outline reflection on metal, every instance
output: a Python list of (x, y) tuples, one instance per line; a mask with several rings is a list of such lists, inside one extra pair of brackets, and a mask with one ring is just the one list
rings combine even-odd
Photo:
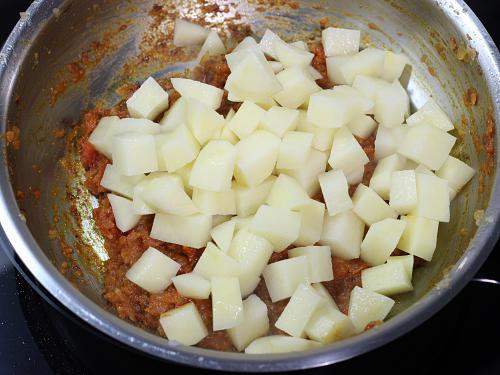
[(500, 286), (500, 281), (498, 280), (486, 278), (475, 278), (471, 281), (479, 283), (490, 284)]

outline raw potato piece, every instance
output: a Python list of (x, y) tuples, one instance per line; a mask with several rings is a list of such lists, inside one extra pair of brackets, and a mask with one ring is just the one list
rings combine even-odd
[(158, 170), (157, 156), (156, 153), (155, 139), (153, 135), (149, 134), (133, 133), (128, 132), (120, 134), (114, 136), (112, 144), (113, 164), (121, 175), (128, 176), (133, 176), (145, 173), (153, 172)]
[(215, 331), (232, 328), (238, 326), (243, 320), (243, 306), (238, 278), (234, 277), (214, 277), (211, 279), (212, 291), (212, 302), (213, 330)]
[(277, 60), (278, 58), (274, 50), (274, 42), (277, 40), (282, 40), (279, 36), (269, 29), (266, 29), (262, 38), (259, 44), (260, 49), (267, 55), (272, 58), (272, 59)]
[(323, 306), (318, 308), (309, 321), (305, 329), (305, 334), (311, 339), (326, 344), (346, 338), (354, 334), (355, 328), (350, 318), (337, 310)]
[(310, 198), (304, 189), (295, 179), (285, 174), (280, 174), (273, 184), (266, 201), (267, 204), (271, 206), (291, 210), (298, 210), (310, 204)]
[(171, 341), (176, 341), (185, 345), (195, 345), (208, 335), (208, 331), (194, 303), (191, 302), (182, 306), (163, 313), (160, 317), (160, 323), (167, 337)]
[(168, 101), (169, 97), (167, 92), (151, 77), (149, 77), (131, 97), (127, 101), (127, 108), (131, 116), (135, 118), (143, 118), (153, 120), (162, 112), (168, 108)]
[(197, 57), (197, 61), (201, 61), (202, 58), (206, 55), (212, 56), (224, 54), (226, 53), (226, 49), (222, 41), (215, 30), (211, 30), (208, 35), (199, 52)]
[(326, 60), (327, 74), (330, 81), (335, 84), (347, 84), (348, 82), (346, 78), (341, 70), (341, 68), (344, 64), (352, 59), (353, 56), (343, 55), (341, 56), (337, 56), (327, 57)]
[(403, 123), (405, 118), (405, 113), (408, 113), (409, 103), (409, 98), (406, 91), (397, 80), (390, 85), (377, 92), (375, 96), (375, 120), (380, 124), (387, 127), (397, 126)]
[(222, 89), (194, 80), (183, 78), (171, 78), (171, 82), (174, 88), (182, 97), (193, 98), (201, 102), (210, 108), (214, 110), (218, 109), (220, 107), (224, 91)]
[(353, 212), (357, 214), (367, 225), (371, 225), (384, 219), (389, 218), (397, 218), (397, 214), (376, 192), (362, 184), (359, 184), (352, 198), (353, 204), (354, 202)]
[(308, 275), (308, 264), (307, 257), (303, 256), (287, 259), (269, 264), (264, 268), (263, 275), (272, 303), (291, 297), (294, 292), (301, 283), (309, 284)]
[(312, 286), (315, 290), (322, 298), (323, 299), (322, 303), (322, 307), (326, 307), (329, 309), (339, 310), (337, 305), (334, 300), (332, 296), (324, 286), (320, 283), (316, 283), (312, 284)]
[(224, 117), (198, 100), (193, 98), (187, 98), (188, 104), (187, 125), (192, 134), (201, 145), (205, 145), (209, 140), (219, 137), (221, 131), (225, 123)]
[(253, 37), (247, 36), (234, 48), (232, 52), (235, 52), (240, 51), (245, 49), (257, 47), (257, 43), (256, 41)]
[(236, 156), (236, 151), (235, 146), (228, 142), (223, 140), (212, 140), (202, 149), (194, 164), (189, 181), (189, 184), (193, 187), (215, 192), (223, 192), (231, 189), (231, 184)]
[(276, 77), (282, 86), (282, 90), (273, 95), (273, 99), (277, 101), (281, 106), (296, 109), (308, 102), (311, 95), (321, 90), (321, 87), (317, 85), (310, 76), (308, 71), (304, 67), (295, 66), (284, 70), (277, 74)]
[(389, 82), (392, 82), (400, 78), (408, 61), (407, 57), (402, 54), (397, 54), (391, 51), (385, 51), (385, 56), (383, 69), (382, 78)]
[(297, 110), (284, 107), (272, 106), (266, 113), (262, 118), (259, 127), (264, 130), (271, 132), (281, 138), (284, 136), (286, 132), (295, 130), (299, 122), (299, 111)]
[(146, 203), (143, 198), (145, 190), (149, 182), (153, 178), (149, 176), (154, 174), (150, 174), (142, 179), (134, 188), (133, 192), (132, 209), (135, 214), (140, 215), (147, 215), (155, 213), (155, 209)]
[(201, 44), (206, 38), (210, 30), (205, 29), (197, 24), (191, 23), (181, 19), (176, 19), (175, 21), (173, 42), (176, 47), (184, 47), (195, 44)]
[(156, 136), (156, 142), (158, 162), (160, 170), (165, 170), (172, 173), (194, 160), (200, 151), (200, 145), (183, 123), (171, 132), (162, 134)]
[(187, 109), (188, 101), (182, 97), (177, 100), (165, 114), (160, 122), (160, 132), (165, 133), (172, 131), (180, 125), (187, 123)]
[(331, 90), (324, 90), (313, 94), (310, 97), (307, 113), (307, 120), (311, 122), (314, 125), (323, 128), (339, 128), (347, 124), (362, 113), (359, 109), (359, 101), (349, 95)]
[(361, 115), (350, 122), (347, 125), (352, 134), (361, 138), (365, 139), (369, 137), (373, 133), (377, 126), (377, 124), (372, 117), (365, 115)]
[(104, 188), (114, 192), (122, 195), (128, 198), (132, 198), (133, 194), (134, 186), (145, 177), (141, 174), (136, 176), (124, 176), (120, 175), (116, 168), (112, 164), (108, 164), (105, 169), (100, 184)]
[(195, 273), (186, 273), (181, 275), (173, 277), (171, 280), (179, 294), (183, 296), (188, 298), (199, 299), (206, 299), (209, 297), (211, 290), (211, 286), (210, 282), (201, 276)]
[(418, 200), (417, 194), (416, 175), (414, 170), (405, 170), (403, 171), (397, 171), (392, 173), (389, 205), (400, 214), (406, 214), (411, 212), (417, 206)]
[(303, 246), (313, 245), (320, 240), (323, 227), (323, 221), (325, 214), (325, 204), (321, 202), (311, 199), (309, 204), (296, 211), (301, 214), (301, 224), (298, 238), (293, 243), (294, 245)]
[(359, 52), (360, 34), (360, 30), (354, 30), (338, 28), (329, 27), (322, 31), (322, 43), (325, 54), (328, 57), (342, 55), (351, 55)]
[(330, 155), (328, 162), (332, 169), (337, 170), (343, 170), (344, 174), (349, 174), (363, 166), (370, 161), (363, 149), (355, 138), (346, 127), (338, 130), (335, 134)]
[(233, 344), (238, 351), (243, 351), (251, 342), (257, 338), (265, 335), (269, 329), (269, 322), (267, 306), (257, 295), (250, 295), (243, 303), (243, 317), (242, 321), (239, 325), (228, 330), (229, 337), (230, 337)]
[(408, 125), (413, 126), (421, 123), (425, 123), (430, 124), (444, 131), (449, 131), (454, 129), (453, 123), (451, 122), (449, 118), (443, 110), (438, 105), (433, 98), (429, 98), (427, 102), (418, 110), (409, 117), (408, 117), (406, 121)]
[(400, 262), (403, 266), (408, 275), (409, 279), (411, 280), (413, 272), (414, 260), (414, 256), (412, 255), (406, 255), (402, 256), (392, 256), (388, 258), (387, 263), (387, 264)]
[(361, 182), (362, 182), (364, 175), (364, 166), (362, 166), (358, 169), (353, 171), (346, 175), (346, 178), (349, 185), (353, 185), (358, 184)]
[(349, 210), (333, 216), (326, 216), (324, 222), (323, 231), (319, 243), (322, 245), (326, 245), (330, 246), (332, 254), (346, 260), (359, 258), (360, 252), (360, 246), (363, 238), (365, 225), (364, 223), (353, 211)]
[(243, 186), (237, 183), (233, 183), (233, 189), (235, 193), (236, 205), (236, 212), (239, 217), (246, 217), (255, 214), (260, 206), (264, 204), (275, 181), (276, 177), (272, 175), (255, 187), (249, 187)]
[(361, 245), (361, 259), (366, 262), (374, 266), (375, 266), (385, 263), (386, 261), (395, 249), (404, 231), (406, 225), (405, 221), (387, 218), (371, 225)]
[(241, 269), (237, 261), (216, 247), (213, 243), (209, 242), (193, 270), (193, 272), (202, 276), (207, 279), (211, 279), (216, 276), (239, 277), (241, 274)]
[(229, 121), (228, 126), (240, 139), (247, 137), (254, 132), (257, 127), (259, 123), (266, 113), (266, 111), (257, 105), (253, 103), (245, 100), (232, 119)]
[(391, 184), (393, 172), (401, 170), (404, 166), (405, 160), (397, 154), (393, 154), (380, 159), (370, 180), (369, 187), (372, 189), (385, 200), (389, 200), (390, 194)]
[(279, 39), (275, 39), (273, 42), (273, 49), (277, 57), (277, 60), (281, 62), (286, 68), (298, 66), (304, 67), (310, 64), (314, 56), (312, 53), (286, 43)]
[(333, 81), (337, 84), (352, 84), (356, 76), (361, 75), (369, 76), (377, 78), (382, 75), (385, 56), (385, 52), (381, 50), (373, 48), (367, 48), (354, 55), (333, 57), (327, 58), (327, 68), (330, 77), (330, 70), (337, 69), (339, 74), (343, 78), (342, 81)]
[(392, 262), (390, 263), (382, 264), (377, 266), (365, 269), (361, 273), (362, 287), (371, 291), (382, 294), (387, 296), (397, 294), (404, 293), (413, 290), (413, 287), (411, 281), (411, 276), (409, 275), (402, 262)]
[(233, 190), (230, 190), (222, 192), (215, 192), (194, 188), (193, 191), (192, 198), (193, 202), (200, 212), (206, 215), (232, 215), (236, 214), (236, 210), (235, 195)]
[(303, 110), (300, 110), (299, 121), (297, 128), (298, 131), (307, 132), (313, 134), (313, 148), (320, 151), (329, 151), (332, 145), (333, 139), (336, 129), (322, 128), (316, 126), (311, 123), (307, 120), (307, 111)]
[(283, 64), (277, 61), (269, 61), (269, 63), (271, 66), (274, 73), (276, 74), (284, 70), (284, 68)]
[(366, 97), (372, 100), (375, 100), (376, 93), (380, 91), (383, 88), (387, 87), (391, 84), (382, 79), (362, 75), (358, 75), (354, 80), (352, 87), (356, 89), (360, 92)]
[(152, 247), (149, 247), (126, 273), (125, 277), (143, 289), (151, 293), (161, 293), (171, 284), (171, 280), (177, 273), (182, 266), (158, 250)]
[(421, 217), (408, 215), (401, 218), (402, 221), (406, 222), (406, 226), (397, 246), (400, 249), (408, 253), (419, 257), (430, 262), (436, 247), (439, 222), (437, 221)]
[(413, 215), (435, 220), (442, 222), (449, 222), (450, 218), (450, 212), (449, 189), (447, 181), (433, 175), (417, 173), (416, 175), (418, 203), (412, 213)]
[(476, 172), (475, 170), (465, 163), (458, 159), (450, 156), (448, 158), (440, 169), (435, 172), (437, 176), (448, 181), (448, 186), (455, 192), (460, 191), (472, 178)]
[(363, 288), (356, 286), (351, 293), (348, 316), (350, 317), (356, 328), (357, 332), (363, 332), (368, 324), (375, 321), (383, 321), (393, 307), (395, 302), (390, 298)]
[(136, 226), (139, 221), (141, 216), (136, 214), (135, 213), (132, 206), (132, 201), (126, 198), (121, 197), (113, 194), (108, 194), (107, 197), (111, 205), (112, 210), (115, 222), (118, 229), (122, 232), (126, 232)]
[(390, 128), (380, 125), (377, 130), (375, 142), (375, 159), (378, 160), (382, 159), (397, 152), (400, 145), (406, 135), (408, 127), (405, 125), (401, 125)]
[(353, 208), (353, 203), (349, 195), (347, 180), (342, 170), (332, 171), (320, 174), (318, 177), (323, 197), (327, 207), (329, 215), (333, 216), (339, 213), (349, 210)]
[(120, 122), (120, 118), (116, 116), (110, 116), (101, 118), (96, 127), (91, 134), (88, 139), (89, 143), (91, 143), (95, 148), (98, 151), (104, 155), (111, 160), (112, 158), (112, 151), (111, 149), (112, 137), (115, 133), (117, 128), (117, 124)]
[(196, 214), (191, 216), (182, 216), (163, 214), (156, 214), (153, 223), (150, 235), (151, 238), (163, 241), (199, 249), (206, 246), (210, 238), (210, 231), (212, 227), (212, 217), (200, 214)]
[(331, 252), (329, 246), (308, 246), (306, 247), (300, 247), (289, 250), (288, 254), (290, 258), (301, 256), (306, 256), (308, 263), (308, 269), (309, 281), (312, 283), (316, 283), (333, 280), (334, 276), (332, 266)]
[(276, 167), (280, 169), (298, 169), (304, 166), (306, 162), (312, 147), (313, 135), (309, 133), (292, 131), (286, 133), (283, 138), (280, 147)]
[(309, 350), (319, 347), (321, 344), (315, 341), (294, 337), (279, 335), (273, 335), (259, 338), (253, 341), (245, 350), (245, 354), (270, 354), (294, 352)]
[(236, 224), (234, 221), (230, 220), (222, 223), (214, 227), (210, 233), (212, 238), (219, 248), (221, 250), (224, 252), (228, 251), (235, 232), (235, 228)]
[(350, 99), (356, 103), (356, 112), (360, 114), (374, 114), (374, 102), (372, 99), (365, 97), (362, 93), (355, 89), (351, 86), (347, 85), (337, 85), (331, 90), (325, 90), (324, 93), (331, 93), (338, 94), (345, 97)]

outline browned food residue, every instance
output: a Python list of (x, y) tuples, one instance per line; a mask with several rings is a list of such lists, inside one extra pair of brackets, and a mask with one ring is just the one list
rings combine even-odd
[(328, 18), (325, 17), (321, 19), (320, 18), (319, 22), (321, 29), (325, 29), (330, 26), (330, 22)]
[(60, 139), (64, 138), (65, 134), (65, 129), (63, 128), (58, 128), (53, 130), (52, 131), (52, 136), (56, 139)]
[(15, 150), (19, 150), (21, 144), (20, 137), (20, 130), (17, 126), (13, 126), (8, 130), (6, 131), (5, 135), (5, 139), (7, 143), (8, 144), (6, 145), (11, 147)]
[(326, 58), (322, 44), (317, 42), (308, 43), (310, 50), (314, 55), (313, 59), (311, 63), (312, 67), (322, 74), (322, 78), (315, 81), (319, 86), (325, 89), (332, 88), (333, 84), (328, 77), (326, 63)]
[(473, 87), (469, 87), (466, 91), (463, 96), (463, 101), (465, 106), (468, 107), (476, 106), (478, 101), (478, 94), (477, 90)]
[(374, 23), (371, 22), (367, 24), (368, 28), (375, 31), (381, 31), (381, 29)]

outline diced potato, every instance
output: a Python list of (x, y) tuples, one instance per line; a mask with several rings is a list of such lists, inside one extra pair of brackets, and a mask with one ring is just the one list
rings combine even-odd
[(215, 110), (220, 107), (224, 91), (217, 87), (201, 82), (184, 78), (171, 78), (171, 82), (174, 88), (182, 97), (193, 98), (201, 102), (210, 108)]
[(372, 189), (385, 200), (389, 200), (390, 195), (391, 183), (392, 176), (393, 172), (401, 170), (403, 167), (405, 162), (404, 159), (397, 154), (392, 154), (379, 160), (372, 176), (370, 180), (369, 187)]
[(200, 145), (185, 125), (181, 124), (177, 128), (170, 132), (156, 135), (156, 146), (159, 169), (161, 170), (165, 170), (172, 173), (181, 168), (195, 159), (199, 153), (200, 149)]
[(115, 116), (102, 117), (93, 131), (89, 137), (89, 141), (95, 148), (98, 151), (104, 155), (109, 159), (112, 159), (112, 152), (111, 148), (112, 140), (113, 135), (116, 133), (117, 126), (120, 121), (120, 117)]
[(320, 306), (312, 316), (306, 326), (305, 331), (306, 335), (311, 339), (326, 344), (346, 338), (354, 334), (355, 328), (350, 318), (336, 309), (331, 309)]
[(225, 140), (231, 143), (231, 144), (236, 145), (239, 141), (239, 139), (233, 131), (226, 125), (222, 130), (221, 132), (220, 139)]
[(324, 90), (319, 92), (315, 93), (310, 96), (309, 104), (307, 112), (307, 120), (311, 122), (314, 125), (323, 128), (339, 128), (347, 124), (362, 113), (359, 108), (359, 101), (349, 95), (331, 90)]
[(162, 314), (159, 321), (166, 335), (169, 340), (178, 342), (185, 345), (195, 345), (208, 335), (208, 331), (194, 303), (192, 302), (168, 311)]
[(356, 89), (360, 92), (366, 97), (375, 100), (376, 94), (384, 88), (388, 87), (391, 84), (385, 81), (385, 80), (373, 77), (362, 75), (357, 75), (352, 83), (352, 87)]
[(282, 86), (282, 90), (273, 95), (273, 97), (281, 106), (296, 109), (309, 101), (311, 95), (321, 90), (321, 89), (311, 77), (306, 69), (302, 67), (297, 66), (285, 69), (276, 75), (276, 77)]
[(357, 109), (358, 114), (374, 114), (374, 101), (371, 99), (366, 97), (360, 92), (356, 89), (351, 86), (347, 85), (338, 85), (334, 86), (332, 90), (327, 90), (324, 92), (331, 93), (335, 93), (343, 96), (352, 100), (356, 103)]
[(230, 256), (218, 248), (213, 243), (209, 242), (208, 243), (201, 256), (195, 266), (193, 272), (202, 276), (207, 279), (211, 279), (216, 276), (240, 277), (242, 270), (238, 262)]
[(401, 217), (401, 220), (406, 222), (406, 226), (404, 231), (397, 246), (400, 249), (408, 253), (419, 257), (430, 262), (436, 247), (439, 222), (435, 220), (410, 215)]
[(237, 182), (242, 185), (251, 186), (256, 186), (263, 182), (268, 177), (272, 174), (277, 160), (281, 140), (276, 136), (268, 131), (258, 130), (251, 135), (238, 143), (236, 146), (237, 155), (234, 176)]
[(200, 275), (195, 273), (186, 273), (181, 275), (173, 277), (171, 280), (179, 294), (185, 297), (195, 299), (208, 299), (211, 291), (211, 282)]
[(265, 239), (252, 233), (245, 229), (241, 229), (236, 234), (232, 240), (228, 254), (240, 264), (244, 273), (253, 275), (257, 277), (261, 274), (268, 262), (273, 252), (273, 245)]
[(434, 176), (435, 174), (428, 168), (422, 164), (419, 164), (415, 169), (415, 173), (427, 174), (428, 175)]
[(427, 102), (418, 110), (409, 117), (408, 117), (406, 121), (408, 125), (413, 126), (421, 123), (425, 123), (430, 124), (444, 131), (449, 131), (455, 129), (453, 124), (445, 112), (438, 105), (433, 98), (429, 98)]
[(134, 133), (128, 132), (113, 136), (112, 146), (113, 164), (119, 173), (125, 176), (133, 176), (145, 173), (153, 172), (158, 170), (158, 166), (154, 136), (150, 134)]
[(214, 228), (219, 225), (228, 221), (230, 221), (233, 216), (231, 215), (214, 215), (212, 221), (212, 228)]
[(418, 202), (415, 171), (411, 170), (405, 170), (403, 171), (397, 171), (392, 173), (389, 204), (394, 210), (400, 214), (408, 214), (416, 208)]
[(379, 125), (377, 130), (375, 142), (375, 159), (378, 160), (382, 159), (397, 152), (399, 146), (403, 140), (407, 133), (408, 127), (404, 125), (395, 126), (391, 128), (386, 127), (382, 125)]
[(232, 52), (235, 52), (250, 48), (253, 48), (257, 46), (257, 42), (256, 41), (253, 37), (249, 36), (247, 36), (234, 48)]
[(211, 279), (212, 306), (213, 324), (213, 330), (215, 331), (232, 328), (238, 326), (243, 320), (243, 303), (242, 303), (240, 287), (238, 278), (234, 277), (226, 277), (216, 276)]
[(390, 263), (383, 264), (365, 269), (361, 273), (362, 287), (371, 291), (388, 296), (407, 292), (413, 290), (411, 280), (402, 262), (392, 262)]
[(236, 207), (235, 194), (233, 190), (229, 190), (221, 192), (214, 192), (202, 189), (194, 188), (192, 198), (193, 202), (200, 212), (206, 215), (232, 215), (236, 214)]
[(405, 221), (387, 218), (371, 225), (361, 245), (361, 259), (366, 262), (374, 266), (375, 266), (385, 263), (395, 249), (404, 231), (406, 225)]
[(174, 130), (179, 125), (187, 123), (187, 111), (188, 101), (184, 98), (181, 97), (175, 101), (175, 102), (165, 114), (160, 122), (160, 131), (163, 133), (167, 133)]
[(233, 189), (235, 194), (236, 206), (236, 212), (238, 216), (244, 217), (255, 214), (260, 206), (264, 204), (277, 177), (271, 175), (260, 184), (254, 187), (249, 187), (243, 186), (237, 183), (233, 183)]
[(332, 296), (328, 290), (324, 287), (322, 283), (315, 283), (311, 285), (315, 290), (322, 298), (322, 306), (320, 307), (325, 307), (329, 309), (339, 310), (337, 305), (334, 300)]
[(190, 195), (192, 192), (192, 188), (189, 184), (189, 181), (194, 163), (195, 162), (192, 162), (187, 164), (183, 167), (177, 170), (176, 170), (175, 174), (181, 177), (185, 189)]
[(230, 338), (237, 350), (242, 351), (254, 340), (266, 334), (269, 329), (269, 325), (268, 310), (266, 304), (256, 295), (250, 295), (243, 303), (243, 317), (241, 323), (237, 326), (232, 328), (227, 331)]
[(313, 139), (313, 135), (309, 133), (293, 131), (290, 131), (285, 134), (282, 140), (279, 151), (276, 167), (280, 169), (298, 169), (304, 166), (311, 151)]
[(341, 70), (342, 65), (347, 62), (351, 60), (352, 56), (346, 55), (337, 56), (327, 57), (326, 60), (327, 74), (330, 81), (335, 84), (347, 84), (348, 82), (346, 78)]
[(305, 328), (309, 320), (322, 301), (322, 297), (308, 284), (300, 284), (294, 292), (285, 308), (275, 324), (276, 327), (294, 337), (303, 337)]
[(277, 60), (281, 62), (286, 68), (297, 66), (306, 66), (310, 64), (314, 56), (312, 53), (286, 43), (281, 40), (275, 39), (273, 43), (273, 49), (277, 57)]
[(254, 233), (268, 240), (274, 246), (274, 250), (279, 252), (285, 249), (298, 238), (300, 232), (301, 216), (299, 213), (290, 211), (284, 208), (262, 205), (258, 210), (250, 224), (250, 230)]
[(359, 258), (360, 252), (360, 247), (364, 234), (365, 224), (353, 211), (349, 210), (333, 216), (326, 216), (324, 221), (323, 230), (319, 243), (322, 245), (326, 245), (330, 246), (332, 254), (333, 255), (341, 258), (347, 260)]
[[(240, 64), (252, 54), (258, 59), (257, 62), (261, 63), (261, 67), (267, 70), (269, 67), (264, 64), (262, 59), (264, 56), (260, 50), (257, 45), (252, 45), (251, 38), (246, 38), (230, 53), (225, 55), (226, 60), (228, 66), (231, 71), (235, 71)], [(231, 96), (235, 96), (232, 93)]]
[(168, 103), (169, 97), (167, 92), (151, 77), (145, 80), (140, 87), (126, 102), (128, 111), (131, 116), (135, 118), (143, 118), (153, 120), (162, 112), (168, 108)]
[(301, 256), (306, 256), (308, 263), (308, 269), (309, 281), (312, 283), (318, 283), (324, 281), (330, 281), (334, 278), (332, 266), (331, 252), (329, 246), (309, 246), (305, 247), (300, 247), (289, 250), (288, 254), (290, 258)]
[(232, 119), (229, 121), (228, 126), (240, 139), (247, 137), (253, 133), (266, 113), (266, 111), (257, 105), (253, 103), (245, 100)]
[(413, 210), (412, 215), (423, 217), (443, 222), (449, 222), (450, 218), (450, 209), (449, 190), (447, 181), (433, 175), (417, 173), (416, 175), (417, 193), (418, 202), (415, 209)]
[(193, 98), (187, 99), (188, 103), (187, 125), (192, 134), (201, 145), (205, 145), (210, 140), (218, 137), (225, 123), (224, 117), (198, 100)]
[(161, 293), (172, 283), (171, 279), (175, 276), (180, 269), (181, 265), (173, 260), (169, 257), (153, 247), (149, 247), (125, 274), (126, 278), (143, 289), (151, 293)]
[(372, 117), (365, 115), (360, 115), (348, 123), (347, 126), (353, 135), (358, 136), (358, 137), (366, 139), (376, 130), (377, 124)]
[[(152, 177), (146, 176), (140, 182), (136, 184), (133, 190), (133, 194), (132, 207), (133, 212), (138, 215), (147, 215), (155, 213), (155, 209), (147, 204), (144, 200), (143, 197), (146, 187), (149, 183), (149, 182)], [(155, 174), (150, 174), (153, 175)]]
[(323, 197), (327, 207), (329, 215), (333, 216), (339, 213), (349, 210), (353, 208), (353, 203), (349, 195), (347, 180), (342, 170), (332, 170), (328, 172), (320, 174), (318, 177)]
[(209, 32), (210, 31), (196, 24), (180, 19), (176, 19), (175, 21), (173, 42), (176, 47), (184, 47), (196, 44), (200, 44), (204, 42)]
[(246, 347), (245, 352), (247, 354), (269, 354), (284, 353), (304, 351), (313, 349), (322, 345), (315, 341), (301, 338), (279, 335), (269, 336), (261, 337), (253, 341)]
[(255, 215), (251, 215), (247, 217), (242, 217), (236, 216), (232, 218), (231, 217), (231, 221), (234, 221), (236, 226), (235, 227), (235, 232), (236, 232), (242, 229), (248, 229), (250, 228), (250, 224), (253, 219)]
[(226, 253), (229, 249), (234, 236), (236, 223), (230, 220), (222, 223), (216, 226), (212, 229), (210, 233), (212, 238), (219, 248), (221, 250)]
[(364, 166), (361, 166), (357, 169), (352, 171), (345, 176), (347, 181), (349, 185), (353, 185), (358, 184), (363, 181), (364, 174), (364, 170), (365, 170)]
[(390, 85), (381, 89), (381, 90), (376, 93), (375, 98), (375, 120), (380, 124), (387, 127), (397, 126), (403, 123), (405, 119), (405, 115), (408, 111), (409, 105), (409, 98), (406, 91), (397, 80)]
[(269, 61), (269, 63), (271, 66), (274, 73), (276, 74), (284, 70), (284, 67), (282, 63), (278, 61)]
[(231, 184), (236, 157), (236, 147), (227, 141), (221, 140), (212, 140), (202, 149), (194, 163), (189, 182), (191, 186), (210, 191), (217, 192), (223, 192), (231, 189)]
[(413, 272), (414, 260), (414, 256), (412, 255), (406, 255), (402, 256), (392, 256), (388, 258), (387, 262), (388, 264), (393, 263), (401, 263), (403, 266), (410, 280), (411, 280)]
[(385, 57), (385, 52), (381, 50), (373, 48), (367, 48), (354, 55), (348, 56), (348, 59), (343, 56), (343, 60), (338, 57), (331, 57), (327, 58), (327, 69), (330, 70), (337, 64), (339, 72), (343, 78), (343, 82), (333, 81), (338, 84), (352, 84), (356, 76), (361, 75), (376, 77), (377, 78), (381, 76), (383, 72), (383, 68)]
[(226, 53), (226, 49), (223, 43), (218, 34), (215, 30), (210, 30), (207, 37), (204, 42), (199, 52), (197, 57), (197, 61), (200, 61), (205, 55), (212, 56), (220, 55)]
[(325, 204), (321, 202), (311, 199), (309, 204), (296, 211), (301, 214), (301, 224), (298, 238), (292, 243), (299, 246), (305, 246), (312, 245), (319, 241), (321, 237), (323, 226), (323, 221), (325, 214)]
[(263, 275), (272, 303), (291, 297), (294, 292), (301, 283), (309, 284), (308, 273), (308, 264), (307, 257), (303, 256), (298, 256), (300, 257), (291, 258), (269, 264), (264, 268)]
[(107, 164), (100, 182), (100, 185), (106, 189), (124, 196), (128, 198), (132, 198), (133, 194), (134, 186), (145, 177), (143, 174), (133, 176), (124, 176), (120, 174), (115, 167), (111, 164)]
[(445, 163), (452, 148), (456, 141), (455, 137), (432, 125), (428, 124), (420, 124), (409, 128), (397, 151), (402, 155), (419, 163), (423, 164), (432, 170), (438, 170)]
[(342, 170), (346, 175), (362, 167), (370, 161), (363, 149), (353, 135), (347, 128), (343, 127), (336, 132), (334, 137), (331, 151), (328, 163), (335, 170)]
[(323, 75), (317, 70), (311, 66), (307, 66), (306, 68), (308, 72), (309, 73), (311, 78), (315, 81), (323, 78)]
[(298, 124), (299, 120), (299, 111), (297, 110), (284, 107), (272, 106), (266, 113), (262, 118), (259, 127), (264, 130), (271, 132), (281, 138), (285, 135), (286, 132), (295, 130)]
[(297, 128), (298, 131), (307, 132), (313, 134), (313, 142), (312, 147), (317, 150), (321, 151), (325, 151), (330, 150), (332, 145), (333, 139), (336, 129), (325, 128), (321, 128), (314, 125), (307, 120), (307, 111), (303, 110), (300, 110), (299, 121)]
[(359, 52), (360, 36), (360, 30), (355, 30), (338, 28), (328, 27), (322, 31), (322, 41), (324, 52), (327, 57), (343, 55), (351, 55)]
[(296, 210), (310, 204), (310, 199), (307, 193), (301, 185), (293, 178), (285, 174), (280, 174), (273, 184), (271, 189), (265, 202), (271, 206), (278, 207), (290, 210)]
[(472, 178), (475, 175), (476, 171), (468, 165), (462, 161), (456, 158), (449, 156), (448, 158), (439, 170), (435, 171), (437, 176), (448, 181), (448, 186), (455, 192), (460, 191)]
[(400, 78), (402, 74), (404, 69), (408, 62), (408, 60), (406, 56), (402, 54), (395, 53), (391, 51), (385, 51), (385, 56), (382, 75), (382, 78), (389, 82), (392, 82)]
[(390, 298), (364, 288), (356, 286), (351, 293), (349, 305), (348, 314), (356, 328), (357, 332), (363, 332), (368, 324), (372, 322), (384, 320), (391, 310), (395, 302)]
[(281, 40), (281, 38), (276, 34), (272, 31), (268, 29), (267, 28), (259, 44), (260, 49), (267, 55), (275, 60), (279, 59), (278, 58), (274, 50), (274, 42), (277, 40)]
[(210, 238), (210, 233), (212, 226), (212, 217), (200, 214), (188, 216), (181, 216), (165, 214), (156, 214), (153, 223), (150, 235), (151, 238), (163, 241), (199, 249), (206, 246)]
[(371, 225), (384, 219), (389, 218), (397, 218), (397, 213), (373, 190), (362, 184), (359, 184), (352, 198), (353, 204), (354, 202), (353, 212), (357, 214), (367, 225)]
[(121, 197), (113, 194), (108, 194), (107, 197), (111, 205), (112, 210), (115, 222), (118, 229), (122, 232), (126, 232), (136, 226), (140, 219), (140, 215), (137, 215), (134, 211), (132, 205), (132, 201), (126, 198)]

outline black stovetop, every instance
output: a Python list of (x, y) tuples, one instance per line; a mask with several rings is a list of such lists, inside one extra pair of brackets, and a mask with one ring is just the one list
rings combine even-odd
[[(152, 374), (187, 370), (179, 366), (157, 361), (117, 345), (62, 312), (63, 308), (48, 303), (42, 299), (15, 269), (0, 250), (0, 375), (17, 374), (38, 375), (61, 374), (93, 374), (102, 373), (104, 368), (113, 367), (114, 372), (133, 373), (139, 371)], [(441, 311), (418, 328), (391, 343), (369, 353), (342, 363), (305, 372), (319, 374), (356, 374), (358, 370), (379, 370), (386, 373), (425, 374), (443, 373), (500, 374), (500, 286), (472, 281), (458, 296)], [(470, 0), (469, 4), (483, 22), (495, 40), (500, 41), (500, 29), (494, 24), (500, 14), (500, 7), (495, 0)], [(19, 12), (25, 10), (30, 2), (23, 0), (0, 0), (0, 41), (4, 40), (19, 17)], [(477, 275), (499, 279), (500, 249), (496, 249)], [(197, 374), (209, 371), (197, 370)]]

